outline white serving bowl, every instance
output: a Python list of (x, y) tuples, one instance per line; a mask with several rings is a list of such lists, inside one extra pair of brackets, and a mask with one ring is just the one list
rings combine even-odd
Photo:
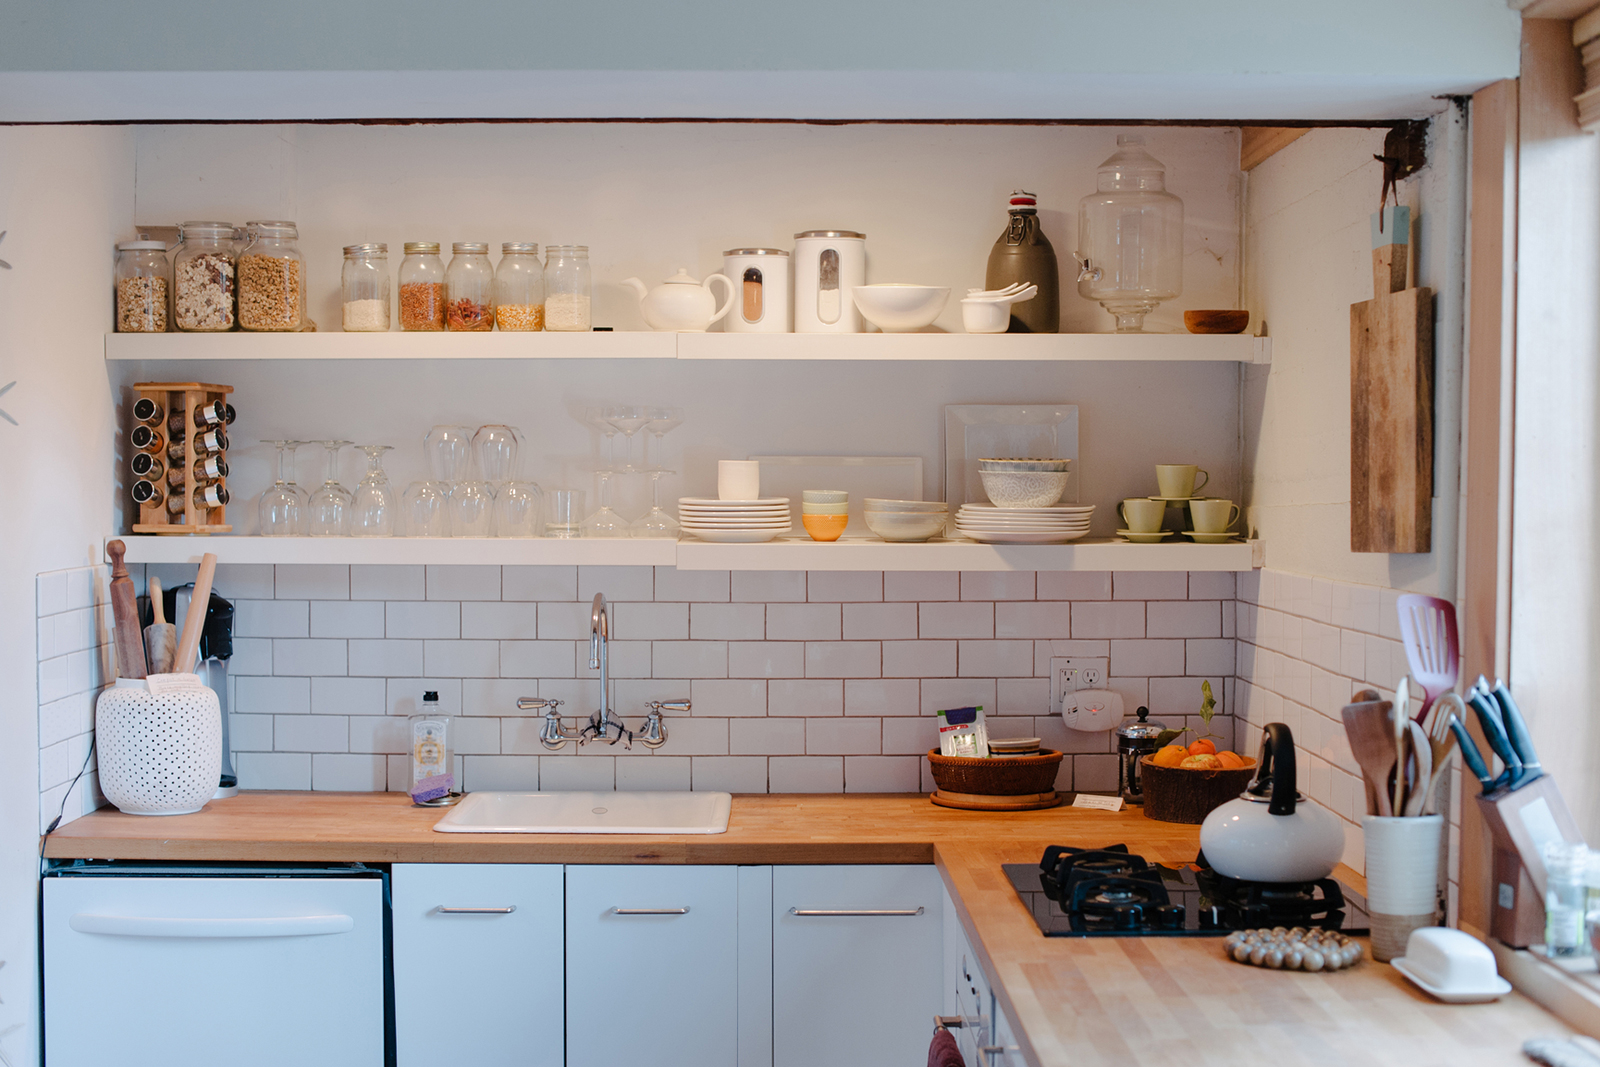
[(949, 287), (888, 283), (852, 287), (852, 296), (862, 315), (885, 332), (906, 332), (920, 329), (933, 323), (944, 307), (950, 292)]
[(945, 514), (948, 510), (948, 503), (941, 501), (914, 501), (873, 498), (865, 498), (863, 507), (869, 511), (930, 514), (934, 513)]
[(1051, 506), (1059, 500), (1067, 485), (1070, 475), (1066, 472), (1016, 471), (980, 471), (980, 477), (989, 500), (999, 507), (1036, 508)]
[(942, 512), (933, 514), (904, 512), (886, 512), (869, 510), (864, 513), (865, 523), (872, 532), (886, 541), (901, 542), (922, 542), (943, 532), (946, 524), (946, 514)]

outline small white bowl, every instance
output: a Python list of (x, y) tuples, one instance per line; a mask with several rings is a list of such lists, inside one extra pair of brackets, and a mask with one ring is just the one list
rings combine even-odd
[(1070, 473), (1038, 471), (980, 471), (980, 478), (990, 501), (998, 507), (1029, 508), (1042, 508), (1057, 504), (1068, 483)]
[(864, 519), (869, 529), (884, 540), (894, 542), (922, 542), (943, 532), (948, 516), (943, 512), (936, 513), (890, 512), (867, 510), (864, 514)]
[(950, 291), (949, 287), (888, 283), (852, 287), (852, 296), (862, 315), (885, 332), (907, 332), (917, 330), (932, 324), (946, 304)]
[(964, 327), (969, 334), (995, 334), (1008, 332), (1010, 319), (1010, 302), (1006, 302), (983, 298), (965, 298), (960, 301)]
[(848, 499), (848, 491), (816, 489), (802, 490), (802, 502), (814, 504), (833, 504), (846, 503)]
[(865, 498), (864, 508), (868, 511), (929, 514), (933, 513), (944, 514), (948, 512), (948, 503), (941, 501), (912, 501), (877, 498)]

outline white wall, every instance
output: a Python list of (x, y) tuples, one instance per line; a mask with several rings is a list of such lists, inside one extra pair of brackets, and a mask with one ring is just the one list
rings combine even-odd
[(0, 254), (13, 268), (0, 274), (0, 384), (17, 383), (0, 401), (14, 423), (0, 419), (0, 437), (12, 458), (0, 475), (0, 495), (12, 503), (0, 512), (0, 676), (6, 680), (0, 723), (8, 742), (0, 749), (0, 937), (0, 1033), (0, 1047), (16, 1067), (35, 1062), (38, 1038), (35, 915), (37, 896), (39, 803), (37, 612), (36, 574), (100, 563), (100, 541), (111, 520), (114, 483), (111, 465), (116, 412), (104, 365), (102, 336), (110, 313), (111, 245), (132, 223), (133, 136), (130, 130), (110, 128), (0, 129), (0, 227), (9, 230)]

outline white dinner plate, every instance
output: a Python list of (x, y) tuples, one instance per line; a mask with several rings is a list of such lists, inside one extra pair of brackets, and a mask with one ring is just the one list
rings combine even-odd
[(751, 510), (730, 509), (726, 511), (720, 511), (679, 507), (679, 513), (685, 515), (709, 518), (762, 518), (787, 517), (791, 513), (786, 509), (776, 509), (759, 511)]
[(960, 525), (967, 525), (980, 527), (1029, 529), (1072, 529), (1087, 528), (1091, 525), (1088, 521), (1080, 522), (1015, 521), (972, 519), (957, 516), (956, 523)]
[(716, 508), (788, 505), (793, 501), (787, 497), (771, 497), (743, 501), (730, 500), (726, 501), (715, 498), (678, 498), (679, 505), (704, 506)]
[(772, 541), (783, 531), (769, 530), (751, 531), (743, 530), (737, 531), (715, 530), (688, 530), (692, 535), (702, 540), (717, 543), (758, 543)]
[(749, 530), (760, 529), (788, 530), (794, 524), (787, 522), (735, 523), (701, 522), (687, 521), (680, 524), (685, 528), (692, 529), (713, 529), (734, 530), (745, 529)]
[(967, 511), (1000, 514), (1087, 514), (1095, 510), (1096, 505), (1054, 505), (1036, 508), (1004, 507), (986, 503), (970, 502), (961, 505), (960, 511)]
[(962, 535), (976, 541), (987, 543), (1039, 544), (1061, 543), (1081, 538), (1087, 531), (1076, 533), (1042, 533), (969, 531), (961, 530)]
[(998, 517), (961, 514), (956, 517), (956, 521), (984, 525), (1053, 526), (1086, 526), (1090, 524), (1090, 518), (1044, 518)]

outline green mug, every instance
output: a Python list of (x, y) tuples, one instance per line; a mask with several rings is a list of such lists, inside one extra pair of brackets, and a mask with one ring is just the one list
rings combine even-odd
[(1167, 505), (1164, 501), (1140, 497), (1124, 499), (1117, 507), (1127, 530), (1137, 533), (1154, 533), (1161, 530)]
[(1216, 499), (1190, 500), (1189, 505), (1194, 531), (1200, 533), (1222, 533), (1227, 531), (1239, 516), (1241, 508), (1230, 500)]

